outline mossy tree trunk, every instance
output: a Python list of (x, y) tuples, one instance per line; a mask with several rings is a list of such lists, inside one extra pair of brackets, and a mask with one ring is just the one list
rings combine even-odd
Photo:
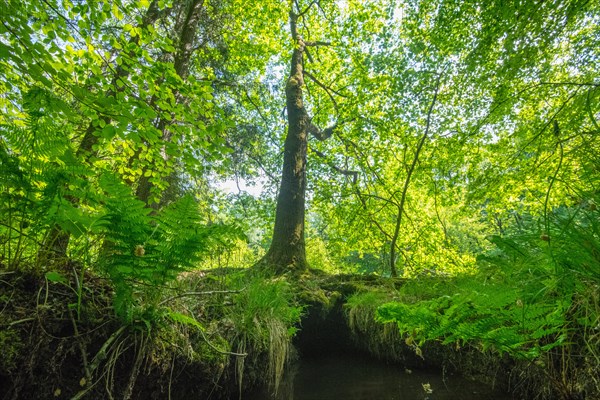
[(288, 127), (284, 147), (284, 161), (282, 171), (282, 176), (277, 203), (275, 221), (272, 242), (269, 250), (261, 262), (276, 272), (281, 272), (289, 270), (303, 270), (307, 268), (304, 231), (305, 217), (306, 165), (308, 135), (311, 121), (303, 103), (303, 87), (304, 83), (303, 64), (305, 45), (297, 30), (297, 14), (290, 12), (290, 26), (295, 48), (292, 56), (290, 73), (286, 86), (286, 100)]

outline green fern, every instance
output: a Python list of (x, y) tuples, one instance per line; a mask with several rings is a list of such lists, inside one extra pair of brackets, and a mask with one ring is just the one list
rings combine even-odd
[[(573, 293), (592, 293), (600, 280), (600, 224), (595, 207), (558, 208), (550, 218), (550, 242), (531, 231), (505, 238), (496, 236), (490, 238), (497, 248), (479, 258), (481, 275), (465, 279), (450, 280), (448, 285), (438, 286), (436, 296), (430, 296), (434, 291), (416, 283), (407, 283), (401, 290), (410, 301), (405, 303), (393, 302), (378, 307), (377, 319), (382, 322), (395, 322), (402, 333), (421, 343), (430, 340), (439, 340), (446, 344), (470, 342), (479, 344), (482, 349), (492, 349), (499, 352), (507, 352), (516, 357), (534, 358), (556, 347), (567, 345), (569, 339), (576, 340), (578, 333), (593, 330), (600, 319), (597, 296), (577, 297)], [(415, 300), (411, 287), (415, 285), (426, 292)]]
[(122, 183), (118, 177), (107, 174), (100, 179), (100, 185), (105, 193), (104, 214), (98, 221), (105, 243), (99, 262), (110, 277), (115, 287), (115, 309), (118, 315), (130, 322), (134, 317), (135, 309), (156, 303), (163, 287), (173, 280), (182, 272), (200, 267), (202, 260), (222, 242), (221, 237), (240, 236), (240, 231), (234, 228), (218, 225), (206, 226), (202, 224), (197, 203), (192, 196), (184, 196), (155, 214), (133, 195), (130, 188)]

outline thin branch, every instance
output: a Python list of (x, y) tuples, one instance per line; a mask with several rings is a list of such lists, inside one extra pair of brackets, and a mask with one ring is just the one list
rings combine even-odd
[(238, 290), (221, 290), (209, 291), (195, 292), (197, 291), (191, 292), (187, 292), (172, 296), (160, 302), (158, 305), (161, 306), (176, 299), (186, 297), (197, 296), (217, 294), (238, 293), (242, 292), (244, 289)]
[(591, 105), (591, 100), (590, 95), (593, 89), (589, 89), (587, 93), (586, 100), (586, 106), (588, 113), (588, 115), (592, 123), (596, 129), (596, 130), (600, 130), (600, 127), (593, 114), (592, 108)]
[(330, 22), (334, 22), (332, 20), (332, 18), (328, 17), (323, 8), (320, 1), (317, 1), (317, 5), (319, 9), (323, 14), (324, 18)]
[(575, 89), (573, 93), (561, 104), (557, 111), (553, 113), (550, 120), (527, 142), (521, 146), (521, 150), (520, 150), (512, 157), (515, 159), (523, 153), (525, 149), (540, 137), (546, 130), (550, 125), (555, 120), (559, 113), (561, 113), (566, 106), (578, 93), (580, 89)]
[(237, 357), (245, 357), (249, 354), (245, 353), (239, 353), (222, 350), (218, 348), (210, 342), (204, 333), (202, 329), (198, 329), (203, 339), (208, 346), (215, 351), (221, 354), (227, 355), (231, 355)]
[[(545, 197), (544, 204), (544, 212), (545, 234), (550, 236), (550, 221), (548, 211), (548, 206), (552, 189), (555, 182), (562, 166), (564, 155), (564, 151), (563, 146), (561, 142), (557, 140), (557, 145), (559, 149), (559, 160), (558, 164), (549, 184)], [(553, 125), (554, 133), (557, 139), (559, 138), (560, 134), (560, 129), (558, 123), (556, 119), (552, 120)]]
[[(227, 355), (231, 355), (237, 357), (245, 357), (249, 354), (245, 353), (240, 353), (222, 350), (217, 347), (211, 343), (204, 333), (204, 329), (198, 329), (202, 337), (202, 338), (209, 347), (215, 351), (221, 354)], [(187, 310), (196, 321), (197, 319), (195, 315), (190, 309)]]
[(446, 224), (442, 218), (441, 217), (438, 208), (438, 191), (437, 184), (435, 179), (432, 175), (431, 177), (434, 189), (434, 208), (436, 215), (436, 216), (442, 227), (444, 234), (444, 242), (447, 246), (449, 241), (448, 238), (448, 232)]
[(328, 46), (332, 46), (332, 43), (328, 41), (308, 41), (304, 42), (305, 46), (309, 47)]
[(390, 198), (386, 198), (378, 195), (368, 193), (366, 194), (362, 194), (363, 196), (372, 198), (383, 201), (390, 204), (394, 205), (397, 207), (399, 207), (399, 202), (398, 204), (395, 200), (395, 196), (391, 196)]
[(482, 127), (492, 115), (506, 103), (511, 100), (519, 97), (520, 95), (544, 85), (559, 86), (569, 86), (590, 87), (595, 88), (600, 87), (600, 83), (582, 82), (584, 83), (570, 82), (539, 82), (528, 86), (520, 90), (513, 95), (509, 96), (504, 100), (497, 103), (495, 107), (490, 110), (485, 117), (483, 117), (479, 123), (472, 129), (468, 136), (470, 136), (480, 131)]
[(364, 210), (365, 210), (370, 222), (376, 226), (379, 230), (387, 239), (392, 240), (392, 236), (388, 233), (387, 232), (379, 222), (374, 218), (372, 217), (377, 214), (375, 213), (370, 213), (367, 206), (366, 202), (363, 197), (363, 195), (358, 187), (358, 185), (354, 185), (355, 191), (362, 205)]
[[(300, 17), (304, 16), (317, 1), (318, 0), (313, 0), (305, 9), (305, 10), (299, 13), (298, 16)], [(297, 5), (298, 8), (298, 3), (296, 3)]]
[(256, 162), (263, 172), (270, 180), (273, 184), (277, 184), (279, 181), (272, 173), (267, 170), (260, 158), (260, 156), (256, 156), (256, 157), (250, 154), (246, 154), (247, 157), (255, 162)]
[[(341, 168), (334, 164), (330, 162), (327, 162), (327, 165), (337, 172), (343, 175), (348, 176), (352, 176), (352, 184), (356, 184), (357, 183), (358, 175), (358, 171), (350, 170)], [(311, 151), (317, 155), (319, 157), (326, 160), (326, 155), (323, 153), (317, 150), (311, 149)]]
[(402, 220), (409, 184), (419, 158), (420, 153), (427, 138), (428, 139), (431, 122), (431, 118), (434, 106), (436, 102), (440, 86), (441, 73), (437, 79), (434, 95), (427, 114), (426, 128), (419, 143), (415, 152), (413, 160), (408, 170), (398, 208), (398, 212), (395, 229), (390, 247), (390, 267), (392, 276), (396, 278), (397, 274), (395, 264), (395, 259), (396, 245)]
[(576, 82), (539, 82), (539, 83), (530, 87), (530, 88), (534, 88), (534, 87), (543, 85), (564, 86), (569, 86), (590, 87), (600, 87), (600, 83), (584, 82), (580, 83)]
[[(337, 136), (342, 142), (346, 147), (346, 149), (352, 148), (356, 157), (361, 160), (363, 160), (366, 165), (366, 167), (371, 174), (371, 175), (375, 177), (376, 181), (383, 183), (384, 181), (375, 167), (370, 164), (368, 156), (364, 153), (360, 147), (350, 139), (344, 137), (338, 133)], [(387, 192), (387, 186), (383, 185), (386, 190)]]
[(245, 93), (247, 99), (254, 108), (255, 110), (259, 115), (265, 126), (270, 126), (270, 123), (261, 110), (258, 104), (254, 102), (247, 90), (243, 92)]
[(307, 55), (309, 62), (314, 63), (314, 59), (313, 59), (311, 54), (308, 49), (309, 48), (305, 48), (305, 50), (304, 50), (306, 55)]
[(337, 113), (338, 111), (338, 105), (336, 101), (331, 92), (333, 91), (328, 87), (321, 82), (314, 76), (307, 71), (305, 70), (304, 69), (303, 74), (309, 78), (325, 91), (331, 100)]

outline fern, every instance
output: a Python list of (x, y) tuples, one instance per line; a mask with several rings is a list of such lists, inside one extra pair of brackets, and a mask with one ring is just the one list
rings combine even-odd
[[(600, 280), (600, 225), (595, 207), (580, 206), (571, 208), (558, 208), (550, 217), (550, 243), (531, 231), (505, 238), (498, 236), (489, 238), (496, 248), (478, 259), (481, 275), (464, 280), (456, 279), (449, 284), (436, 287), (437, 296), (431, 296), (433, 290), (416, 283), (409, 283), (401, 289), (411, 301), (404, 303), (387, 303), (378, 308), (377, 317), (380, 322), (395, 322), (402, 333), (421, 343), (430, 340), (439, 340), (446, 344), (469, 342), (480, 344), (481, 348), (508, 353), (516, 357), (534, 358), (557, 347), (570, 345), (568, 340), (574, 340), (580, 332), (592, 331), (599, 321), (597, 295), (581, 298), (573, 293), (592, 293)], [(411, 285), (427, 292), (415, 299)], [(592, 335), (583, 340), (589, 349), (591, 340)]]
[(239, 231), (234, 228), (218, 225), (206, 226), (202, 224), (197, 204), (193, 197), (189, 196), (182, 197), (154, 215), (149, 208), (132, 194), (131, 188), (123, 184), (117, 176), (107, 174), (100, 179), (100, 185), (105, 194), (104, 211), (97, 224), (100, 228), (105, 244), (99, 260), (102, 267), (110, 277), (115, 287), (115, 309), (118, 315), (128, 321), (133, 321), (137, 309), (151, 306), (157, 302), (163, 287), (173, 280), (182, 272), (199, 267), (202, 260), (210, 254), (217, 246), (223, 244), (221, 238), (225, 236), (240, 236)]
[(181, 313), (169, 310), (166, 315), (174, 322), (190, 326), (202, 331), (206, 330), (196, 319)]

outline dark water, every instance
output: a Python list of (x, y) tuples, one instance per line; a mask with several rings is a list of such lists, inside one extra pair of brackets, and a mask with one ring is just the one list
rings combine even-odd
[(510, 396), (484, 385), (466, 380), (457, 376), (444, 375), (438, 371), (406, 370), (401, 366), (376, 361), (358, 356), (332, 355), (319, 358), (314, 358), (303, 360), (293, 367), (282, 384), (277, 395), (273, 396), (266, 391), (243, 397), (244, 400), (336, 400), (340, 399), (349, 400), (510, 400)]

